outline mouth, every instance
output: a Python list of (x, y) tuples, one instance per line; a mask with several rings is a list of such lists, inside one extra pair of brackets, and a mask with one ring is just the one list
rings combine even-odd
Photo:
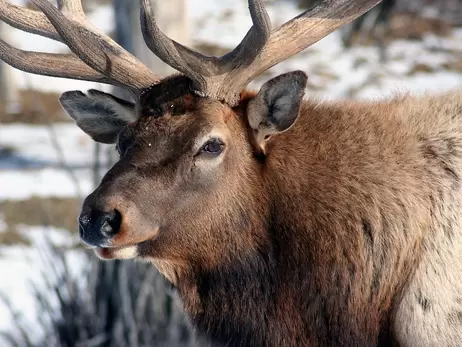
[(96, 247), (95, 252), (98, 257), (103, 260), (122, 259), (132, 259), (138, 256), (138, 245), (129, 245), (125, 246), (111, 247), (106, 248), (102, 247)]
[(149, 241), (156, 239), (159, 233), (159, 227), (152, 230), (154, 231), (144, 233), (137, 238), (133, 237), (125, 237), (117, 239), (117, 237), (111, 240), (97, 244), (89, 244), (82, 239), (81, 240), (85, 248), (94, 250), (97, 257), (103, 260), (128, 259), (132, 259), (141, 256), (139, 247)]

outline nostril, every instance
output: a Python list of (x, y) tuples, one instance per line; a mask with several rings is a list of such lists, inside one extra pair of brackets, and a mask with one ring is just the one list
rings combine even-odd
[(83, 210), (79, 218), (79, 231), (81, 239), (89, 246), (104, 247), (108, 245), (108, 240), (115, 236), (120, 230), (122, 219), (121, 213), (116, 209), (106, 212), (96, 209), (90, 210)]
[(89, 216), (86, 214), (81, 213), (78, 219), (79, 225), (84, 226), (85, 226), (90, 223), (91, 220)]
[(121, 220), (122, 218), (121, 213), (117, 210), (112, 210), (112, 211), (105, 213), (103, 217), (102, 217), (100, 230), (104, 235), (109, 236), (107, 237), (112, 236), (116, 234), (120, 231)]

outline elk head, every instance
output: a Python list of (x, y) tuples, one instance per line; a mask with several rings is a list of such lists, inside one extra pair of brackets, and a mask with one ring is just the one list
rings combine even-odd
[(232, 259), (234, 255), (257, 249), (266, 239), (258, 229), (264, 224), (270, 183), (265, 180), (265, 142), (268, 137), (285, 131), (293, 125), (298, 115), (306, 83), (306, 75), (300, 71), (283, 74), (267, 82), (257, 94), (242, 91), (249, 82), (270, 67), (299, 52), (344, 24), (356, 18), (377, 4), (381, 0), (327, 0), (286, 23), (279, 30), (272, 31), (269, 18), (260, 0), (249, 0), (249, 7), (253, 25), (241, 43), (232, 51), (221, 57), (208, 57), (187, 48), (165, 36), (156, 25), (148, 0), (141, 0), (141, 21), (144, 38), (150, 49), (160, 58), (183, 74), (162, 79), (118, 45), (87, 22), (80, 3), (73, 0), (58, 0), (58, 9), (46, 0), (31, 0), (43, 13), (28, 10), (0, 0), (0, 18), (14, 27), (66, 43), (73, 53), (66, 55), (21, 51), (0, 40), (0, 57), (9, 64), (24, 71), (51, 76), (103, 82), (123, 87), (134, 94), (134, 104), (92, 89), (86, 94), (76, 91), (65, 92), (60, 99), (64, 108), (80, 127), (96, 141), (116, 144), (121, 159), (108, 172), (97, 189), (85, 200), (79, 220), (81, 239), (95, 248), (100, 258), (130, 258), (138, 256), (171, 262), (181, 267), (193, 264), (209, 266)]

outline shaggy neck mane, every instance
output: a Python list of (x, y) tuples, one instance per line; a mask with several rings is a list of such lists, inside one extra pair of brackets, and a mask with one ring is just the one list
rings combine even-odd
[(299, 286), (307, 272), (303, 269), (303, 275), (297, 271), (297, 260), (284, 244), (290, 237), (285, 233), (293, 230), (285, 230), (275, 224), (277, 220), (262, 210), (258, 216), (250, 211), (238, 213), (222, 225), (224, 229), (214, 232), (227, 233), (227, 229), (237, 229), (259, 235), (262, 241), (259, 248), (244, 256), (234, 257), (227, 263), (223, 262), (218, 266), (205, 269), (199, 264), (192, 265), (190, 269), (179, 276), (176, 287), (183, 301), (185, 310), (188, 314), (199, 334), (212, 341), (230, 346), (264, 346), (277, 341), (276, 345), (285, 345), (298, 339), (297, 326), (303, 325), (301, 313), (289, 309), (299, 305), (293, 302), (293, 297), (300, 297), (301, 293), (294, 296), (293, 288)]
[[(222, 266), (211, 269), (196, 269), (180, 282), (178, 289), (183, 300), (185, 308), (199, 333), (216, 342), (225, 343), (231, 346), (236, 345), (243, 345), (256, 346), (263, 345), (267, 338), (267, 334), (271, 332), (262, 322), (269, 323), (268, 319), (275, 316), (277, 309), (276, 298), (279, 291), (278, 273), (271, 246), (268, 245), (242, 259), (235, 261), (227, 266)], [(192, 307), (196, 307), (191, 313)]]
[(198, 271), (194, 276), (201, 308), (202, 310), (190, 316), (197, 327), (199, 332), (203, 333), (216, 342), (227, 342), (231, 345), (240, 344), (251, 346), (263, 345), (269, 330), (260, 322), (267, 322), (268, 317), (274, 316), (276, 308), (275, 299), (278, 291), (276, 278), (274, 277), (277, 272), (275, 263), (271, 256), (267, 254), (268, 250), (263, 249), (228, 267), (222, 267), (209, 270)]
[[(315, 259), (312, 248), (308, 247), (305, 242), (295, 236), (301, 233), (285, 219), (284, 225), (279, 217), (275, 216), (266, 223), (272, 227), (260, 230), (267, 235), (269, 242), (245, 257), (237, 259), (225, 266), (221, 265), (210, 269), (193, 268), (180, 279), (177, 288), (183, 301), (185, 309), (199, 334), (215, 342), (231, 346), (265, 346), (269, 345), (288, 346), (315, 346), (321, 341), (323, 345), (338, 345), (340, 336), (346, 339), (339, 345), (352, 346), (360, 340), (364, 346), (374, 345), (378, 342), (392, 342), (388, 331), (382, 329), (387, 319), (376, 306), (374, 293), (368, 293), (369, 302), (364, 302), (359, 298), (364, 297), (364, 289), (355, 287), (351, 276), (357, 263), (350, 263), (342, 257), (338, 261), (330, 254), (322, 259)], [(288, 212), (280, 208), (279, 212), (286, 216)], [(372, 307), (368, 313), (364, 311), (366, 307)], [(346, 267), (349, 271), (340, 270)], [(319, 263), (326, 260), (326, 264)]]

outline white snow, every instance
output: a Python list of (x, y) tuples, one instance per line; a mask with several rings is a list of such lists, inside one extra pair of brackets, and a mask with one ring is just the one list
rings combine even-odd
[[(45, 260), (47, 251), (44, 240), (47, 239), (59, 247), (71, 247), (77, 243), (76, 237), (71, 235), (69, 231), (50, 227), (28, 226), (18, 226), (24, 236), (31, 240), (33, 247), (19, 246), (0, 247), (0, 289), (6, 296), (10, 302), (21, 314), (23, 328), (28, 330), (33, 341), (40, 341), (43, 332), (37, 328), (37, 318), (41, 313), (31, 294), (33, 285), (37, 288), (46, 288), (43, 274), (46, 273), (48, 278), (45, 280), (55, 283), (56, 279), (49, 271), (50, 264)], [(66, 260), (69, 265), (72, 276), (80, 276), (81, 272), (85, 265), (81, 251), (69, 250), (66, 254)], [(17, 327), (12, 325), (12, 317), (4, 302), (0, 299), (0, 331), (8, 331), (17, 335)], [(49, 298), (53, 307), (58, 307), (56, 299), (51, 292)], [(0, 346), (6, 346), (6, 342), (0, 337)]]
[(43, 169), (41, 170), (36, 170), (19, 172), (15, 171), (11, 172), (0, 172), (0, 181), (5, 183), (1, 185), (0, 199), (18, 200), (27, 199), (33, 196), (48, 196), (67, 197), (79, 195), (88, 195), (92, 190), (91, 171), (87, 170), (83, 171), (79, 170), (74, 171), (79, 175), (79, 188), (76, 187), (74, 181), (70, 178), (68, 173), (63, 170), (51, 169)]
[[(93, 162), (93, 157), (94, 142), (73, 123), (66, 123), (47, 126), (36, 125), (12, 124), (0, 125), (0, 147), (5, 146), (13, 147), (14, 152), (8, 158), (0, 161), (0, 200), (11, 199), (25, 199), (35, 196), (58, 196), (62, 197), (86, 194), (90, 193), (93, 187), (91, 166)], [(102, 145), (102, 158), (103, 164), (106, 160), (103, 155), (109, 150), (115, 151), (113, 147), (108, 145)], [(52, 135), (56, 139), (61, 153), (53, 146)], [(78, 184), (69, 175), (68, 168), (73, 170)], [(61, 162), (61, 155), (66, 162)]]

